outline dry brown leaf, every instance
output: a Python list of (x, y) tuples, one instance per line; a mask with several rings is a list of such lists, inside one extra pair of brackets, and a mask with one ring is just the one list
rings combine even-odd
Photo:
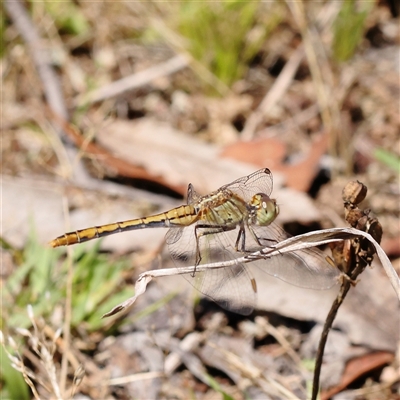
[(177, 186), (186, 185), (191, 182), (199, 193), (207, 193), (237, 178), (248, 174), (254, 171), (254, 167), (232, 160), (222, 159), (218, 156), (219, 152), (218, 147), (203, 142), (181, 132), (164, 123), (148, 118), (144, 118), (134, 121), (115, 121), (99, 131), (96, 137), (100, 143), (118, 157), (131, 163), (143, 167), (150, 174), (163, 177), (171, 185)]
[(321, 392), (321, 400), (327, 400), (344, 389), (350, 384), (357, 379), (361, 377), (365, 374), (377, 368), (379, 368), (391, 363), (394, 359), (394, 354), (389, 352), (380, 351), (358, 357), (353, 359), (348, 362), (345, 368), (342, 378), (341, 382), (336, 386), (327, 391)]
[(286, 146), (282, 141), (272, 138), (263, 138), (261, 139), (257, 139), (250, 141), (239, 141), (231, 145), (224, 148), (221, 153), (221, 157), (233, 158), (233, 159), (253, 164), (259, 166), (267, 166), (273, 170), (281, 165), (286, 154)]
[(313, 143), (309, 153), (304, 160), (292, 165), (285, 164), (283, 161), (286, 154), (286, 147), (281, 141), (269, 138), (255, 140), (248, 142), (239, 142), (233, 145), (226, 147), (221, 154), (222, 157), (226, 157), (254, 164), (261, 167), (266, 165), (273, 170), (281, 173), (285, 176), (285, 180), (288, 187), (304, 192), (308, 191), (319, 169), (320, 158), (327, 152), (329, 136), (325, 133), (320, 135)]

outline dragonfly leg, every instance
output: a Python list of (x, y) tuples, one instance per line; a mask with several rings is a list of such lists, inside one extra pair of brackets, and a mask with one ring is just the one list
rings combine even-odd
[(249, 228), (249, 229), (254, 239), (257, 243), (260, 246), (264, 247), (266, 246), (264, 242), (263, 244), (262, 241), (267, 242), (272, 242), (273, 244), (277, 244), (279, 241), (275, 239), (271, 239), (264, 237), (258, 237), (250, 225)]
[[(235, 248), (236, 251), (240, 251), (242, 253), (250, 253), (254, 251), (254, 249), (246, 249), (246, 232), (243, 222), (240, 226), (237, 239), (236, 241)], [(259, 239), (250, 225), (247, 225), (248, 229), (250, 232), (252, 236), (254, 241), (256, 242), (258, 246), (262, 246), (262, 245)], [(240, 247), (239, 245), (240, 242)]]
[[(244, 224), (240, 224), (239, 230), (235, 245), (235, 250), (242, 253), (251, 253), (257, 250), (253, 248), (249, 249), (246, 248), (246, 230)], [(278, 241), (274, 239), (260, 238), (257, 236), (254, 230), (250, 225), (247, 225), (248, 230), (249, 230), (254, 241), (259, 247), (265, 247), (265, 243), (262, 243), (262, 241), (266, 241), (276, 243), (278, 243)]]
[[(238, 235), (235, 244), (235, 251), (239, 251), (243, 253), (246, 252), (245, 247), (245, 230), (243, 225), (240, 225)], [(239, 243), (241, 239), (241, 243), (240, 250), (239, 249)]]
[[(202, 257), (200, 249), (200, 237), (220, 233), (235, 229), (237, 226), (231, 226), (215, 225), (197, 224), (194, 229), (196, 240), (196, 250), (195, 267), (201, 263)], [(194, 277), (196, 272), (196, 267), (193, 272), (192, 277)], [(199, 229), (202, 229), (203, 231), (198, 232)]]

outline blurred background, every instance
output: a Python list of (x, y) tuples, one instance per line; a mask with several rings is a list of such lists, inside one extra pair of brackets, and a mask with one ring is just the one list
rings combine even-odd
[[(274, 195), (281, 209), (278, 221), (292, 235), (322, 228), (345, 227), (341, 190), (349, 180), (359, 180), (368, 187), (368, 196), (361, 208), (370, 208), (383, 227), (382, 247), (400, 271), (400, 118), (399, 105), (400, 47), (399, 4), (394, 1), (329, 0), (318, 2), (294, 1), (146, 2), (4, 1), (1, 17), (1, 198), (2, 331), (17, 342), (3, 351), (19, 352), (16, 372), (2, 356), (1, 397), (15, 399), (44, 398), (106, 398), (181, 399), (308, 398), (318, 333), (337, 291), (307, 291), (266, 276), (258, 276), (259, 302), (256, 312), (247, 318), (222, 311), (215, 304), (202, 300), (181, 277), (156, 280), (126, 316), (101, 320), (102, 314), (134, 294), (134, 282), (142, 271), (169, 265), (162, 251), (165, 231), (152, 229), (116, 235), (69, 250), (50, 249), (46, 243), (67, 231), (154, 214), (184, 203), (189, 181), (201, 195), (266, 166), (274, 175)], [(322, 386), (324, 399), (399, 398), (399, 365), (395, 358), (399, 342), (399, 304), (378, 263), (364, 274), (340, 311), (323, 367)]]

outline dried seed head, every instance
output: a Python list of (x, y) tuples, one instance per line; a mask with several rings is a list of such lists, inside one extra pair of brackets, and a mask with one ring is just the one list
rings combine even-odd
[(383, 232), (382, 226), (381, 225), (377, 219), (373, 219), (370, 221), (368, 221), (367, 232), (379, 243), (380, 243), (382, 238)]
[(352, 181), (347, 184), (344, 188), (342, 194), (343, 201), (346, 203), (350, 203), (354, 205), (357, 205), (361, 203), (365, 198), (367, 194), (367, 187), (362, 183), (358, 181)]
[(82, 364), (80, 364), (74, 373), (74, 377), (73, 382), (75, 386), (79, 386), (81, 383), (86, 373), (85, 369), (84, 369)]

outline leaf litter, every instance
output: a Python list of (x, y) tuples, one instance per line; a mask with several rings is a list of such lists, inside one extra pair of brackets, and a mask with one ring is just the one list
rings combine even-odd
[[(341, 198), (333, 193), (336, 184), (340, 191), (344, 183), (335, 177), (318, 192), (317, 202), (312, 202), (304, 192), (309, 189), (318, 171), (331, 167), (336, 159), (322, 156), (326, 149), (315, 144), (330, 134), (322, 131), (321, 117), (312, 110), (316, 98), (306, 62), (302, 61), (295, 77), (287, 91), (264, 116), (254, 139), (242, 146), (239, 141), (241, 130), (272, 85), (272, 75), (282, 60), (288, 60), (294, 45), (294, 22), (289, 18), (289, 24), (277, 32), (260, 53), (261, 63), (251, 66), (246, 77), (234, 85), (230, 102), (199, 93), (202, 83), (189, 67), (116, 97), (95, 104), (75, 119), (82, 133), (89, 127), (101, 126), (93, 137), (114, 155), (144, 170), (150, 176), (163, 178), (167, 188), (183, 187), (191, 181), (202, 194), (260, 167), (271, 166), (277, 179), (275, 196), (284, 203), (286, 221), (319, 222), (322, 227), (344, 226), (332, 223), (341, 219), (342, 211), (334, 208)], [(309, 358), (316, 354), (304, 350), (312, 331), (323, 322), (334, 292), (302, 290), (263, 275), (258, 311), (264, 322), (223, 314), (209, 303), (200, 300), (194, 314), (190, 313), (193, 293), (174, 279), (158, 279), (148, 290), (124, 319), (127, 325), (111, 336), (99, 330), (98, 337), (82, 335), (93, 357), (74, 347), (72, 351), (85, 361), (86, 374), (78, 389), (94, 398), (101, 396), (151, 398), (186, 398), (193, 392), (199, 399), (217, 395), (243, 399), (243, 392), (254, 398), (267, 394), (272, 398), (306, 398), (305, 383), (311, 380), (311, 374), (292, 360), (291, 349)], [(32, 209), (41, 242), (45, 242), (64, 227), (59, 194), (53, 198), (38, 190), (39, 182), (59, 193), (64, 191), (71, 202), (71, 227), (82, 227), (144, 215), (149, 211), (170, 209), (175, 200), (111, 186), (101, 190), (93, 181), (62, 183), (55, 172), (61, 159), (51, 138), (51, 129), (43, 117), (40, 84), (25, 47), (19, 44), (12, 48), (17, 36), (15, 28), (10, 24), (6, 30), (9, 50), (5, 63), (3, 106), (14, 112), (5, 114), (2, 154), (2, 173), (24, 188), (24, 195), (7, 182), (4, 201), (10, 211), (2, 215), (19, 215), (19, 232), (25, 232), (29, 216), (20, 210)], [(399, 45), (393, 20), (384, 6), (377, 6), (367, 23), (383, 32), (386, 43), (361, 51), (346, 64), (335, 77), (340, 93), (336, 93), (342, 107), (342, 116), (346, 129), (355, 135), (342, 141), (353, 145), (339, 159), (352, 160), (357, 177), (369, 187), (368, 201), (384, 227), (384, 250), (386, 238), (399, 240), (398, 171), (393, 171), (375, 156), (374, 149), (380, 147), (399, 157), (398, 62), (393, 57)], [(83, 15), (90, 21), (99, 18), (88, 37), (75, 37), (56, 32), (56, 38), (65, 51), (61, 72), (67, 104), (79, 104), (93, 80), (101, 87), (119, 79), (165, 62), (175, 54), (164, 46), (142, 45), (125, 37), (124, 32), (132, 26), (143, 29), (144, 19), (137, 14), (124, 12), (123, 5), (104, 4), (100, 10), (89, 4), (81, 4)], [(360, 375), (337, 382), (352, 373), (341, 372), (347, 359), (364, 360), (366, 374), (374, 368), (393, 368), (391, 359), (382, 354), (380, 360), (373, 364), (371, 350), (395, 352), (398, 336), (398, 304), (394, 292), (376, 262), (367, 270), (344, 304), (334, 327), (339, 345), (336, 359), (339, 370), (337, 381), (328, 383), (343, 389)], [(104, 243), (104, 249), (128, 254), (133, 251), (154, 252), (162, 240), (162, 231), (157, 238), (142, 231), (139, 236), (130, 235), (124, 245)], [(83, 146), (79, 158), (84, 156), (91, 172), (112, 179), (116, 178), (112, 165), (105, 166)], [(263, 139), (273, 155), (262, 160), (249, 146), (257, 147)], [(272, 322), (291, 348), (285, 347), (279, 335), (259, 332), (262, 326)], [(91, 60), (91, 49), (110, 49), (113, 53), (110, 63), (96, 50), (98, 67)], [(14, 228), (11, 223), (4, 231), (4, 236), (20, 248), (20, 237), (8, 235)], [(33, 14), (51, 22), (52, 18), (42, 9)], [(172, 132), (161, 147), (160, 139), (166, 129)], [(142, 311), (160, 300), (159, 309)], [(239, 146), (237, 156), (229, 152), (229, 146)], [(253, 332), (244, 327), (246, 320), (253, 324)], [(284, 181), (296, 191), (281, 188)], [(168, 299), (171, 288), (179, 293)], [(105, 115), (114, 114), (104, 126)], [(97, 189), (87, 192), (84, 188), (92, 185)], [(100, 366), (108, 372), (99, 377)], [(108, 27), (109, 37), (99, 27)], [(391, 254), (396, 254), (398, 247), (392, 246)], [(382, 393), (390, 392), (382, 386)], [(225, 153), (230, 159), (220, 157)]]

